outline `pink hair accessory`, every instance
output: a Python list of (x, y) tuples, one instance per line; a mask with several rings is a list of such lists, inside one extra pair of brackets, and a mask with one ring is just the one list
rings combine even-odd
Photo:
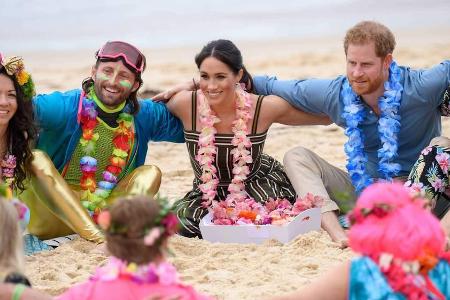
[(379, 218), (382, 218), (389, 214), (394, 208), (392, 205), (385, 203), (377, 203), (371, 208), (366, 208), (356, 209), (349, 213), (348, 217), (352, 225), (356, 223), (359, 223), (363, 221), (367, 216), (372, 215), (373, 215)]
[(98, 215), (97, 220), (97, 222), (100, 227), (104, 230), (108, 230), (110, 226), (111, 220), (111, 215), (109, 211), (105, 210), (104, 210)]
[(168, 235), (172, 235), (176, 233), (178, 229), (178, 220), (177, 216), (173, 213), (170, 213), (161, 221), (161, 225), (163, 225), (165, 229), (165, 231)]
[(146, 246), (150, 246), (154, 245), (155, 241), (160, 237), (162, 233), (159, 227), (154, 227), (145, 235), (144, 239), (144, 243)]

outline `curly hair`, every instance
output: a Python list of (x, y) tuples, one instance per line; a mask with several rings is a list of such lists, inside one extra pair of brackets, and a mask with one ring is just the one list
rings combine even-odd
[(5, 68), (0, 67), (0, 74), (5, 76), (12, 80), (16, 93), (17, 111), (9, 122), (8, 129), (9, 148), (12, 149), (12, 153), (16, 158), (15, 179), (13, 183), (13, 189), (21, 191), (25, 190), (24, 181), (29, 175), (29, 168), (32, 158), (32, 154), (31, 150), (32, 144), (36, 138), (37, 134), (37, 128), (34, 120), (32, 103), (31, 99), (27, 99), (22, 88), (19, 84), (15, 76), (11, 76), (7, 74)]
[[(138, 73), (133, 69), (129, 67), (128, 66), (126, 62), (120, 57), (116, 59), (106, 59), (104, 58), (98, 59), (95, 65), (97, 69), (99, 65), (102, 62), (107, 62), (111, 61), (115, 62), (119, 60), (121, 60), (128, 69), (136, 76), (136, 80), (139, 82), (139, 86), (137, 90), (131, 93), (126, 102), (130, 105), (130, 109), (129, 113), (135, 116), (138, 112), (140, 107), (138, 97), (137, 97), (139, 89), (142, 87), (143, 81), (140, 73)], [(85, 78), (82, 83), (82, 88), (85, 93), (88, 93), (90, 88), (94, 85), (94, 81), (91, 77)]]
[(147, 196), (133, 196), (135, 197), (118, 199), (110, 208), (111, 220), (111, 224), (121, 228), (125, 228), (124, 232), (116, 233), (106, 232), (106, 237), (107, 247), (110, 253), (116, 257), (128, 262), (133, 262), (139, 265), (146, 264), (163, 255), (163, 248), (165, 247), (168, 235), (163, 235), (159, 238), (150, 246), (144, 245), (144, 240), (145, 230), (154, 227), (154, 223), (160, 212), (160, 206), (157, 201)]
[(388, 54), (392, 54), (395, 48), (396, 44), (395, 38), (391, 30), (384, 25), (380, 23), (372, 21), (363, 21), (358, 23), (347, 31), (346, 35), (344, 39), (344, 46), (345, 54), (347, 55), (348, 46), (351, 44), (362, 45), (371, 42), (375, 42), (375, 51), (377, 56), (384, 58)]

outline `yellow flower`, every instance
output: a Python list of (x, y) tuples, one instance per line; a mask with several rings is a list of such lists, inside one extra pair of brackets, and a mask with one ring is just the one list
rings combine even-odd
[(132, 272), (136, 272), (137, 268), (137, 264), (133, 262), (131, 263), (127, 266), (127, 271)]
[(29, 77), (30, 77), (28, 73), (23, 70), (21, 70), (21, 71), (17, 73), (16, 77), (19, 84), (19, 85), (23, 86), (27, 81), (28, 83)]

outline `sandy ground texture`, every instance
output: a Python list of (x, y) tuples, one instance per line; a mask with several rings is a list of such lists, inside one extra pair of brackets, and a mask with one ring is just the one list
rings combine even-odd
[[(290, 292), (308, 283), (333, 266), (352, 257), (351, 250), (340, 250), (324, 232), (310, 232), (284, 245), (272, 240), (260, 245), (214, 244), (202, 240), (173, 237), (170, 243), (174, 256), (169, 258), (178, 269), (182, 279), (201, 291), (222, 299), (259, 299)], [(248, 69), (255, 74), (275, 74), (280, 78), (332, 77), (345, 72), (344, 54), (339, 37), (310, 40), (290, 41), (283, 40), (266, 43), (237, 43), (241, 49)], [(96, 266), (102, 264), (106, 258), (102, 251), (94, 245), (80, 239), (76, 239), (51, 252), (44, 252), (27, 258), (27, 274), (36, 288), (57, 295), (72, 285), (87, 279)], [(318, 126), (292, 127), (277, 125), (270, 129), (266, 144), (265, 152), (282, 161), (285, 151), (300, 145), (314, 151), (334, 165), (344, 168), (345, 162), (343, 146), (346, 140), (341, 129), (335, 126)], [(94, 51), (70, 53), (34, 53), (24, 54), (40, 92), (46, 93), (55, 90), (64, 90), (79, 87), (81, 80), (89, 75)], [(197, 75), (193, 59), (199, 48), (167, 49), (148, 49), (144, 51), (147, 56), (148, 68), (144, 77), (144, 90), (160, 90)], [(161, 193), (175, 199), (182, 197), (191, 187), (193, 176), (184, 144), (151, 143), (146, 163), (159, 165), (163, 172)], [(441, 32), (429, 31), (410, 33), (396, 33), (398, 45), (395, 56), (399, 64), (419, 68), (431, 66), (449, 58), (450, 40), (449, 32), (442, 33), (442, 27)], [(450, 121), (444, 120), (444, 135), (450, 135)]]

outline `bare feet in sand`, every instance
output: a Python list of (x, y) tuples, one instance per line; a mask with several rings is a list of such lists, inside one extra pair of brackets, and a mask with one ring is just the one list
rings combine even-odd
[(347, 234), (341, 226), (336, 215), (333, 211), (329, 211), (322, 214), (321, 219), (321, 225), (324, 230), (328, 233), (333, 241), (333, 242), (337, 243), (340, 248), (343, 249), (347, 247), (348, 247), (348, 239)]

